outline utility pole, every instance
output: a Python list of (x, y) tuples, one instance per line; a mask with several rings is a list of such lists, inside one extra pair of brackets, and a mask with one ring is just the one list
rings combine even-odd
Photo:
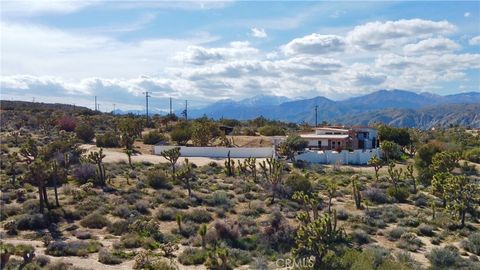
[(145, 91), (147, 92), (142, 92), (145, 94), (146, 102), (146, 124), (147, 128), (149, 126), (149, 122), (148, 107), (148, 98), (152, 96), (148, 95), (152, 92)]
[(315, 105), (315, 127), (319, 126), (318, 125), (318, 117), (317, 119), (318, 114), (317, 113), (318, 109), (318, 105)]
[(111, 114), (115, 115), (115, 111), (116, 107), (115, 109), (116, 105), (117, 104), (113, 103), (113, 113)]
[(189, 101), (185, 100), (185, 119), (187, 122), (188, 118), (188, 102)]
[(97, 96), (95, 96), (95, 110), (96, 112), (98, 107), (97, 106)]
[(171, 117), (172, 113), (172, 99), (170, 96), (169, 103), (170, 101), (169, 105), (170, 103), (169, 109), (170, 107), (169, 113)]

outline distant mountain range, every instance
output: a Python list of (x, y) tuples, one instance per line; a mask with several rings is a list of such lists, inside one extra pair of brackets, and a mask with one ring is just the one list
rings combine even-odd
[(331, 123), (354, 124), (371, 124), (375, 122), (380, 122), (397, 126), (427, 128), (435, 126), (447, 126), (451, 124), (458, 124), (466, 126), (480, 127), (480, 92), (473, 92), (442, 96), (429, 93), (418, 93), (402, 90), (380, 90), (369, 94), (340, 101), (334, 101), (324, 97), (317, 97), (309, 99), (295, 100), (289, 100), (285, 97), (263, 95), (238, 101), (228, 100), (219, 101), (201, 109), (189, 110), (189, 116), (194, 117), (206, 116), (216, 119), (223, 117), (242, 120), (251, 119), (261, 116), (271, 119), (300, 123), (305, 122), (313, 124), (315, 120), (314, 106), (318, 105), (318, 122), (326, 121)]

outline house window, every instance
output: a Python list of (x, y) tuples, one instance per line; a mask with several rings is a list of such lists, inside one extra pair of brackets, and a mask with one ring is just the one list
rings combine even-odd
[(332, 141), (331, 144), (331, 148), (334, 149), (335, 147), (335, 141)]
[(322, 143), (319, 139), (318, 144), (318, 148), (321, 148), (322, 147)]

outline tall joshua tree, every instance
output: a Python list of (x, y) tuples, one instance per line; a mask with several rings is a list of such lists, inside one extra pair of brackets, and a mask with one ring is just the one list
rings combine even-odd
[(103, 154), (103, 150), (102, 148), (97, 152), (90, 152), (88, 156), (87, 155), (87, 160), (97, 166), (97, 180), (99, 185), (104, 186), (106, 178), (105, 167), (103, 163), (103, 158), (105, 158), (105, 155)]
[(176, 169), (175, 167), (176, 163), (181, 155), (180, 151), (180, 147), (175, 147), (168, 150), (165, 150), (161, 152), (161, 156), (165, 158), (170, 164), (172, 169), (172, 179), (175, 180), (176, 180)]

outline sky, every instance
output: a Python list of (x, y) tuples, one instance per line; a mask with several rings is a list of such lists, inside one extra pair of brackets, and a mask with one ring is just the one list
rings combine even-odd
[(444, 95), (480, 90), (480, 2), (414, 1), (401, 2), (373, 1), (277, 1), (174, 2), (156, 1), (57, 1), (52, 0), (12, 1), (1, 0), (0, 34), (1, 44), (1, 68), (0, 77), (1, 99), (69, 103), (93, 108), (95, 95), (102, 111), (110, 111), (115, 106), (123, 110), (144, 108), (144, 92), (151, 91), (150, 108), (167, 111), (169, 97), (174, 98), (174, 108), (182, 106), (187, 98), (191, 107), (200, 107), (224, 99), (239, 100), (258, 95), (277, 95), (295, 99), (322, 96), (335, 100), (366, 94), (381, 89), (400, 89)]

